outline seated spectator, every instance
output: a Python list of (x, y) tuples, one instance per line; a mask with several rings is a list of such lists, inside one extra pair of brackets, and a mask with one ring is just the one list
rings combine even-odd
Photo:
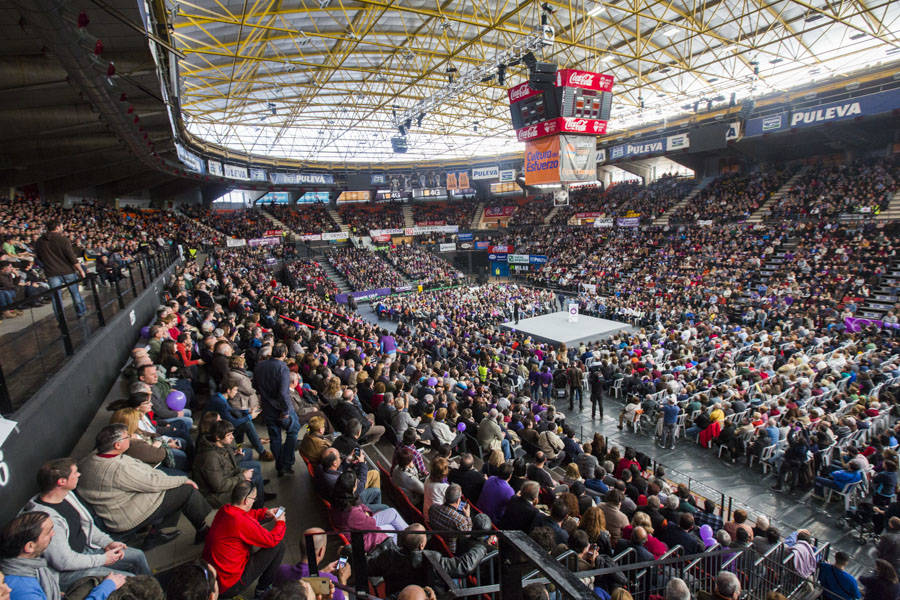
[(376, 533), (364, 533), (365, 552), (370, 552), (389, 538), (396, 539), (396, 531), (406, 530), (407, 524), (395, 509), (387, 508), (374, 512), (367, 508), (361, 501), (358, 488), (358, 479), (354, 472), (348, 470), (341, 473), (334, 487), (331, 514), (335, 528), (340, 531), (367, 530), (374, 530), (379, 529), (391, 532), (390, 534)]
[(600, 506), (605, 518), (607, 531), (610, 533), (610, 542), (614, 547), (622, 536), (622, 531), (629, 523), (627, 516), (620, 510), (623, 498), (623, 493), (616, 489), (612, 489), (605, 495), (605, 500)]
[(432, 461), (429, 475), (424, 484), (423, 513), (426, 517), (426, 522), (432, 505), (442, 503), (448, 484), (447, 479), (449, 472), (449, 459), (439, 456)]
[(503, 516), (506, 506), (515, 493), (509, 484), (513, 471), (513, 467), (508, 463), (504, 463), (498, 475), (489, 477), (483, 487), (477, 503), (479, 508), (495, 523), (499, 523)]
[[(442, 503), (432, 505), (428, 515), (429, 524), (432, 529), (467, 532), (472, 530), (472, 519), (470, 515), (471, 511), (469, 504), (462, 499), (462, 492), (460, 486), (456, 484), (450, 484), (446, 489)], [(457, 538), (453, 536), (446, 536), (445, 540), (450, 550), (455, 554), (457, 550)]]
[(172, 570), (166, 590), (166, 600), (217, 600), (219, 596), (218, 576), (215, 568), (204, 560), (199, 559), (183, 564)]
[(396, 464), (393, 465), (391, 472), (391, 479), (395, 485), (405, 493), (409, 498), (411, 502), (417, 506), (422, 506), (424, 498), (425, 490), (424, 484), (419, 477), (413, 461), (414, 457), (413, 453), (408, 447), (401, 447), (396, 456)]
[(834, 562), (830, 564), (824, 561), (818, 561), (818, 582), (823, 587), (823, 600), (859, 600), (860, 593), (856, 578), (845, 571), (850, 558), (845, 552), (839, 551), (835, 554)]
[[(47, 513), (39, 511), (22, 513), (7, 524), (0, 533), (0, 570), (5, 576), (5, 583), (8, 587), (10, 600), (59, 600), (65, 590), (61, 590), (56, 571), (49, 565), (43, 554), (50, 544), (54, 533), (53, 521)], [(125, 583), (126, 577), (119, 572), (110, 572), (100, 584), (89, 591), (86, 596), (87, 600), (104, 600), (113, 592)]]
[(474, 458), (471, 453), (462, 453), (459, 458), (459, 466), (450, 470), (448, 477), (448, 482), (460, 484), (464, 497), (470, 500), (479, 498), (486, 477), (474, 469)]
[(317, 465), (314, 476), (314, 484), (319, 495), (330, 502), (333, 501), (334, 489), (339, 477), (345, 471), (353, 471), (357, 479), (358, 491), (361, 501), (373, 511), (377, 511), (387, 508), (381, 504), (382, 498), (380, 483), (380, 473), (375, 469), (370, 469), (363, 453), (351, 455), (345, 461), (336, 449), (330, 448), (323, 452), (321, 462)]
[[(256, 502), (256, 488), (248, 481), (241, 481), (233, 488), (229, 504), (222, 506), (213, 521), (206, 539), (203, 556), (216, 570), (220, 596), (224, 598), (234, 597), (257, 581), (254, 598), (260, 599), (271, 585), (284, 554), (285, 516), (283, 509), (279, 515), (275, 509), (252, 508)], [(270, 530), (262, 526), (262, 522), (273, 518), (276, 525)]]
[[(315, 552), (315, 561), (318, 566), (319, 576), (325, 577), (335, 584), (347, 585), (351, 574), (351, 568), (349, 564), (345, 564), (343, 568), (337, 569), (338, 561), (323, 564), (327, 546), (327, 537), (324, 530), (320, 528), (309, 528), (304, 531), (299, 541), (299, 561), (292, 565), (281, 565), (275, 575), (274, 582), (275, 586), (287, 581), (297, 581), (304, 577), (310, 576), (307, 548), (308, 537), (312, 536)], [(345, 600), (344, 591), (335, 586), (331, 600)]]
[(125, 532), (151, 526), (151, 535), (167, 542), (178, 534), (163, 534), (159, 531), (160, 523), (173, 524), (182, 512), (196, 529), (194, 544), (201, 543), (210, 529), (204, 522), (212, 509), (198, 490), (196, 483), (184, 477), (168, 476), (133, 458), (124, 455), (130, 443), (126, 428), (121, 424), (106, 425), (96, 436), (96, 451), (81, 461), (78, 468), (82, 473), (79, 490), (80, 496), (90, 504), (107, 529), (113, 532)]
[(677, 522), (669, 522), (665, 529), (658, 533), (658, 538), (670, 548), (680, 545), (684, 550), (685, 554), (692, 554), (699, 553), (704, 551), (704, 543), (693, 533), (695, 521), (693, 517), (690, 513), (684, 512), (679, 514)]
[(94, 521), (92, 515), (74, 493), (80, 476), (76, 462), (70, 457), (50, 461), (41, 466), (37, 475), (39, 493), (26, 503), (23, 512), (41, 511), (48, 514), (53, 523), (54, 534), (43, 554), (49, 566), (58, 572), (60, 588), (66, 590), (82, 577), (93, 576), (103, 577), (114, 572), (124, 575), (147, 575), (151, 572), (143, 551), (113, 540)]
[(502, 518), (499, 524), (500, 529), (513, 530), (520, 530), (529, 534), (533, 528), (542, 524), (543, 515), (536, 507), (540, 491), (540, 485), (534, 481), (526, 481), (515, 495), (508, 502)]
[(861, 576), (859, 580), (863, 585), (865, 592), (862, 600), (896, 600), (900, 595), (900, 582), (898, 582), (898, 574), (894, 567), (886, 561), (880, 559), (876, 559), (874, 569), (871, 574)]
[(240, 385), (238, 381), (226, 374), (223, 378), (219, 387), (219, 392), (211, 395), (205, 410), (212, 410), (220, 414), (223, 419), (227, 421), (233, 426), (234, 432), (233, 436), (237, 444), (242, 444), (245, 434), (259, 456), (259, 460), (269, 462), (274, 460), (274, 455), (265, 449), (252, 421), (252, 416), (249, 411), (236, 409), (232, 407), (238, 397)]
[(193, 468), (193, 475), (200, 491), (213, 508), (217, 508), (224, 505), (230, 500), (232, 491), (239, 482), (250, 481), (257, 490), (257, 508), (262, 507), (264, 501), (274, 499), (277, 495), (264, 493), (263, 482), (260, 469), (248, 468), (246, 463), (241, 462), (242, 452), (235, 447), (234, 425), (225, 420), (220, 420), (205, 436), (201, 437), (197, 455)]
[(698, 593), (698, 600), (738, 600), (741, 593), (741, 587), (739, 579), (735, 574), (728, 571), (720, 571), (717, 575), (715, 589), (712, 593), (702, 590)]
[(331, 446), (331, 441), (325, 437), (325, 418), (316, 416), (310, 419), (307, 425), (308, 432), (301, 442), (299, 450), (301, 455), (307, 460), (314, 465), (318, 464), (322, 454), (325, 449)]
[[(465, 553), (451, 558), (445, 557), (437, 552), (425, 549), (428, 537), (422, 532), (426, 529), (420, 524), (412, 524), (401, 534), (398, 545), (390, 545), (382, 552), (368, 560), (368, 571), (370, 576), (379, 576), (384, 578), (387, 594), (396, 594), (408, 585), (429, 581), (434, 583), (440, 591), (447, 591), (442, 584), (443, 579), (434, 572), (434, 565), (438, 565), (451, 578), (466, 577), (476, 569), (487, 552), (487, 546), (483, 538), (477, 539)], [(486, 515), (480, 514), (473, 519), (473, 529), (478, 530), (486, 530), (491, 527)]]

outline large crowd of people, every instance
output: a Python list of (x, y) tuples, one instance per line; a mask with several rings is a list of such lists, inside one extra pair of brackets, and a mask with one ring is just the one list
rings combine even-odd
[(334, 221), (325, 205), (320, 203), (313, 204), (303, 204), (295, 206), (273, 205), (265, 208), (266, 211), (280, 221), (293, 232), (299, 235), (319, 234), (321, 233), (339, 231), (340, 227)]
[(462, 199), (449, 201), (431, 202), (417, 202), (412, 204), (414, 222), (418, 225), (458, 225), (462, 228), (469, 228), (479, 202), (474, 199)]
[(898, 188), (900, 177), (900, 162), (893, 158), (876, 160), (869, 159), (856, 161), (852, 163), (834, 164), (819, 163), (808, 167), (778, 204), (768, 214), (769, 219), (832, 218), (842, 214), (877, 214), (887, 206)]
[(384, 259), (397, 270), (403, 273), (412, 281), (425, 285), (440, 283), (453, 283), (464, 278), (461, 272), (435, 253), (413, 245), (402, 244), (394, 246), (382, 253)]
[(693, 198), (690, 202), (668, 217), (671, 223), (691, 223), (702, 220), (709, 220), (718, 224), (742, 221), (761, 208), (771, 194), (778, 190), (796, 171), (798, 167), (794, 166), (786, 168), (763, 168), (749, 173), (737, 172), (719, 176)]
[(343, 222), (349, 226), (354, 235), (366, 235), (370, 230), (404, 228), (403, 204), (399, 202), (382, 202), (373, 204), (348, 204), (338, 206), (337, 210)]
[(228, 237), (243, 239), (253, 239), (265, 237), (266, 231), (275, 229), (274, 223), (263, 215), (259, 210), (247, 208), (235, 210), (228, 210), (206, 209), (198, 207), (192, 207), (183, 211), (191, 217), (218, 231)]
[(351, 246), (341, 248), (327, 251), (326, 256), (329, 262), (348, 282), (353, 289), (358, 291), (390, 287), (397, 287), (403, 284), (402, 276), (377, 254), (364, 249)]
[[(107, 405), (109, 418), (86, 457), (50, 459), (37, 472), (38, 492), (0, 532), (0, 568), (14, 600), (107, 597), (156, 584), (143, 549), (169, 543), (181, 533), (170, 528), (184, 516), (201, 558), (176, 568), (165, 592), (169, 600), (211, 600), (234, 597), (342, 599), (353, 563), (327, 560), (326, 531), (361, 532), (368, 576), (384, 581), (378, 594), (410, 600), (448, 593), (443, 574), (466, 585), (485, 563), (514, 558), (495, 554), (487, 529), (524, 531), (550, 560), (562, 560), (599, 598), (740, 599), (743, 591), (788, 595), (802, 584), (832, 600), (897, 600), (900, 596), (900, 501), (897, 497), (900, 425), (893, 423), (900, 387), (900, 342), (895, 311), (888, 311), (883, 323), (854, 328), (847, 322), (884, 282), (897, 261), (897, 225), (829, 221), (599, 229), (542, 224), (552, 198), (492, 238), (525, 253), (546, 254), (551, 260), (522, 283), (493, 283), (390, 296), (373, 301), (377, 318), (397, 322), (388, 329), (333, 301), (336, 288), (317, 261), (291, 260), (284, 249), (214, 249), (201, 261), (188, 260), (166, 284), (167, 298), (123, 371), (125, 396)], [(563, 411), (577, 407), (617, 418), (620, 428), (655, 437), (662, 447), (699, 443), (730, 464), (773, 470), (775, 489), (846, 492), (852, 517), (877, 538), (870, 562), (861, 567), (805, 529), (787, 530), (775, 518), (722, 506), (652, 465), (651, 457), (596, 434), (579, 439)], [(400, 286), (400, 274), (430, 283), (459, 274), (434, 253), (403, 244), (381, 255), (351, 246), (328, 251), (327, 260), (358, 290)], [(604, 340), (571, 346), (541, 342), (501, 324), (561, 310), (570, 300), (579, 302), (584, 313), (634, 323), (635, 328)], [(788, 172), (719, 180), (698, 202), (714, 221), (731, 222), (764, 198)], [(304, 479), (329, 516), (323, 524), (291, 508), (277, 509), (268, 477)], [(682, 571), (646, 565), (641, 576), (629, 565), (687, 556)], [(549, 600), (561, 591), (533, 582), (522, 591), (528, 600)], [(287, 538), (287, 520), (298, 520), (313, 544)], [(326, 581), (321, 591), (305, 580), (314, 559)], [(641, 213), (640, 189), (615, 205)], [(283, 565), (287, 544), (300, 544), (300, 562)], [(373, 213), (356, 227), (383, 228), (390, 224)], [(425, 529), (464, 533), (460, 538), (427, 536)], [(54, 213), (48, 213), (53, 233), (67, 234)], [(15, 244), (11, 258), (32, 248)], [(721, 204), (733, 192), (735, 208)]]

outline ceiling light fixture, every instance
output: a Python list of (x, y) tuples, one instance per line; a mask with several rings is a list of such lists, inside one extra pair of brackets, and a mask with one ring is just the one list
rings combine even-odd
[(601, 13), (604, 12), (605, 8), (602, 4), (597, 4), (597, 5), (593, 7), (590, 11), (587, 12), (587, 16), (592, 17), (596, 16)]

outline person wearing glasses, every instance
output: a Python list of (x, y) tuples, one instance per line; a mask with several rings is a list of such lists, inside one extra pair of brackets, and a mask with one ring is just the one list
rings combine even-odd
[[(232, 489), (231, 502), (220, 509), (214, 519), (205, 543), (203, 558), (214, 567), (217, 573), (221, 598), (233, 598), (258, 580), (254, 598), (261, 598), (271, 586), (285, 552), (284, 539), (286, 528), (284, 509), (252, 508), (257, 499), (257, 489), (250, 481), (241, 481)], [(263, 526), (263, 522), (275, 518), (274, 527), (270, 530)]]
[(205, 521), (212, 509), (200, 492), (196, 483), (186, 477), (169, 475), (125, 454), (130, 446), (130, 437), (124, 424), (110, 424), (101, 429), (96, 438), (95, 445), (96, 451), (78, 463), (81, 474), (79, 493), (82, 499), (93, 507), (109, 532), (119, 533), (151, 527), (151, 538), (158, 539), (158, 543), (170, 541), (181, 533), (177, 531), (163, 535), (161, 528), (174, 526), (180, 513), (185, 515), (196, 530), (194, 544), (201, 543), (210, 529)]

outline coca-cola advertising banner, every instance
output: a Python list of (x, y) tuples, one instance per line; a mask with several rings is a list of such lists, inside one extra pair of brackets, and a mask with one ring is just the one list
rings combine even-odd
[(516, 211), (516, 206), (495, 206), (493, 207), (488, 207), (484, 209), (484, 217), (490, 218), (511, 217)]
[(595, 73), (573, 69), (562, 69), (557, 71), (557, 76), (556, 87), (575, 87), (600, 91), (603, 92), (611, 92), (614, 82), (614, 77), (610, 75)]
[(265, 237), (271, 237), (282, 236), (282, 230), (266, 230), (265, 235)]
[(540, 90), (535, 90), (530, 87), (528, 82), (523, 83), (513, 87), (508, 90), (508, 95), (510, 104), (518, 102), (542, 93)]
[(607, 121), (595, 119), (587, 119), (571, 117), (559, 117), (517, 130), (517, 139), (524, 142), (557, 133), (579, 133), (589, 135), (604, 135), (607, 130)]

